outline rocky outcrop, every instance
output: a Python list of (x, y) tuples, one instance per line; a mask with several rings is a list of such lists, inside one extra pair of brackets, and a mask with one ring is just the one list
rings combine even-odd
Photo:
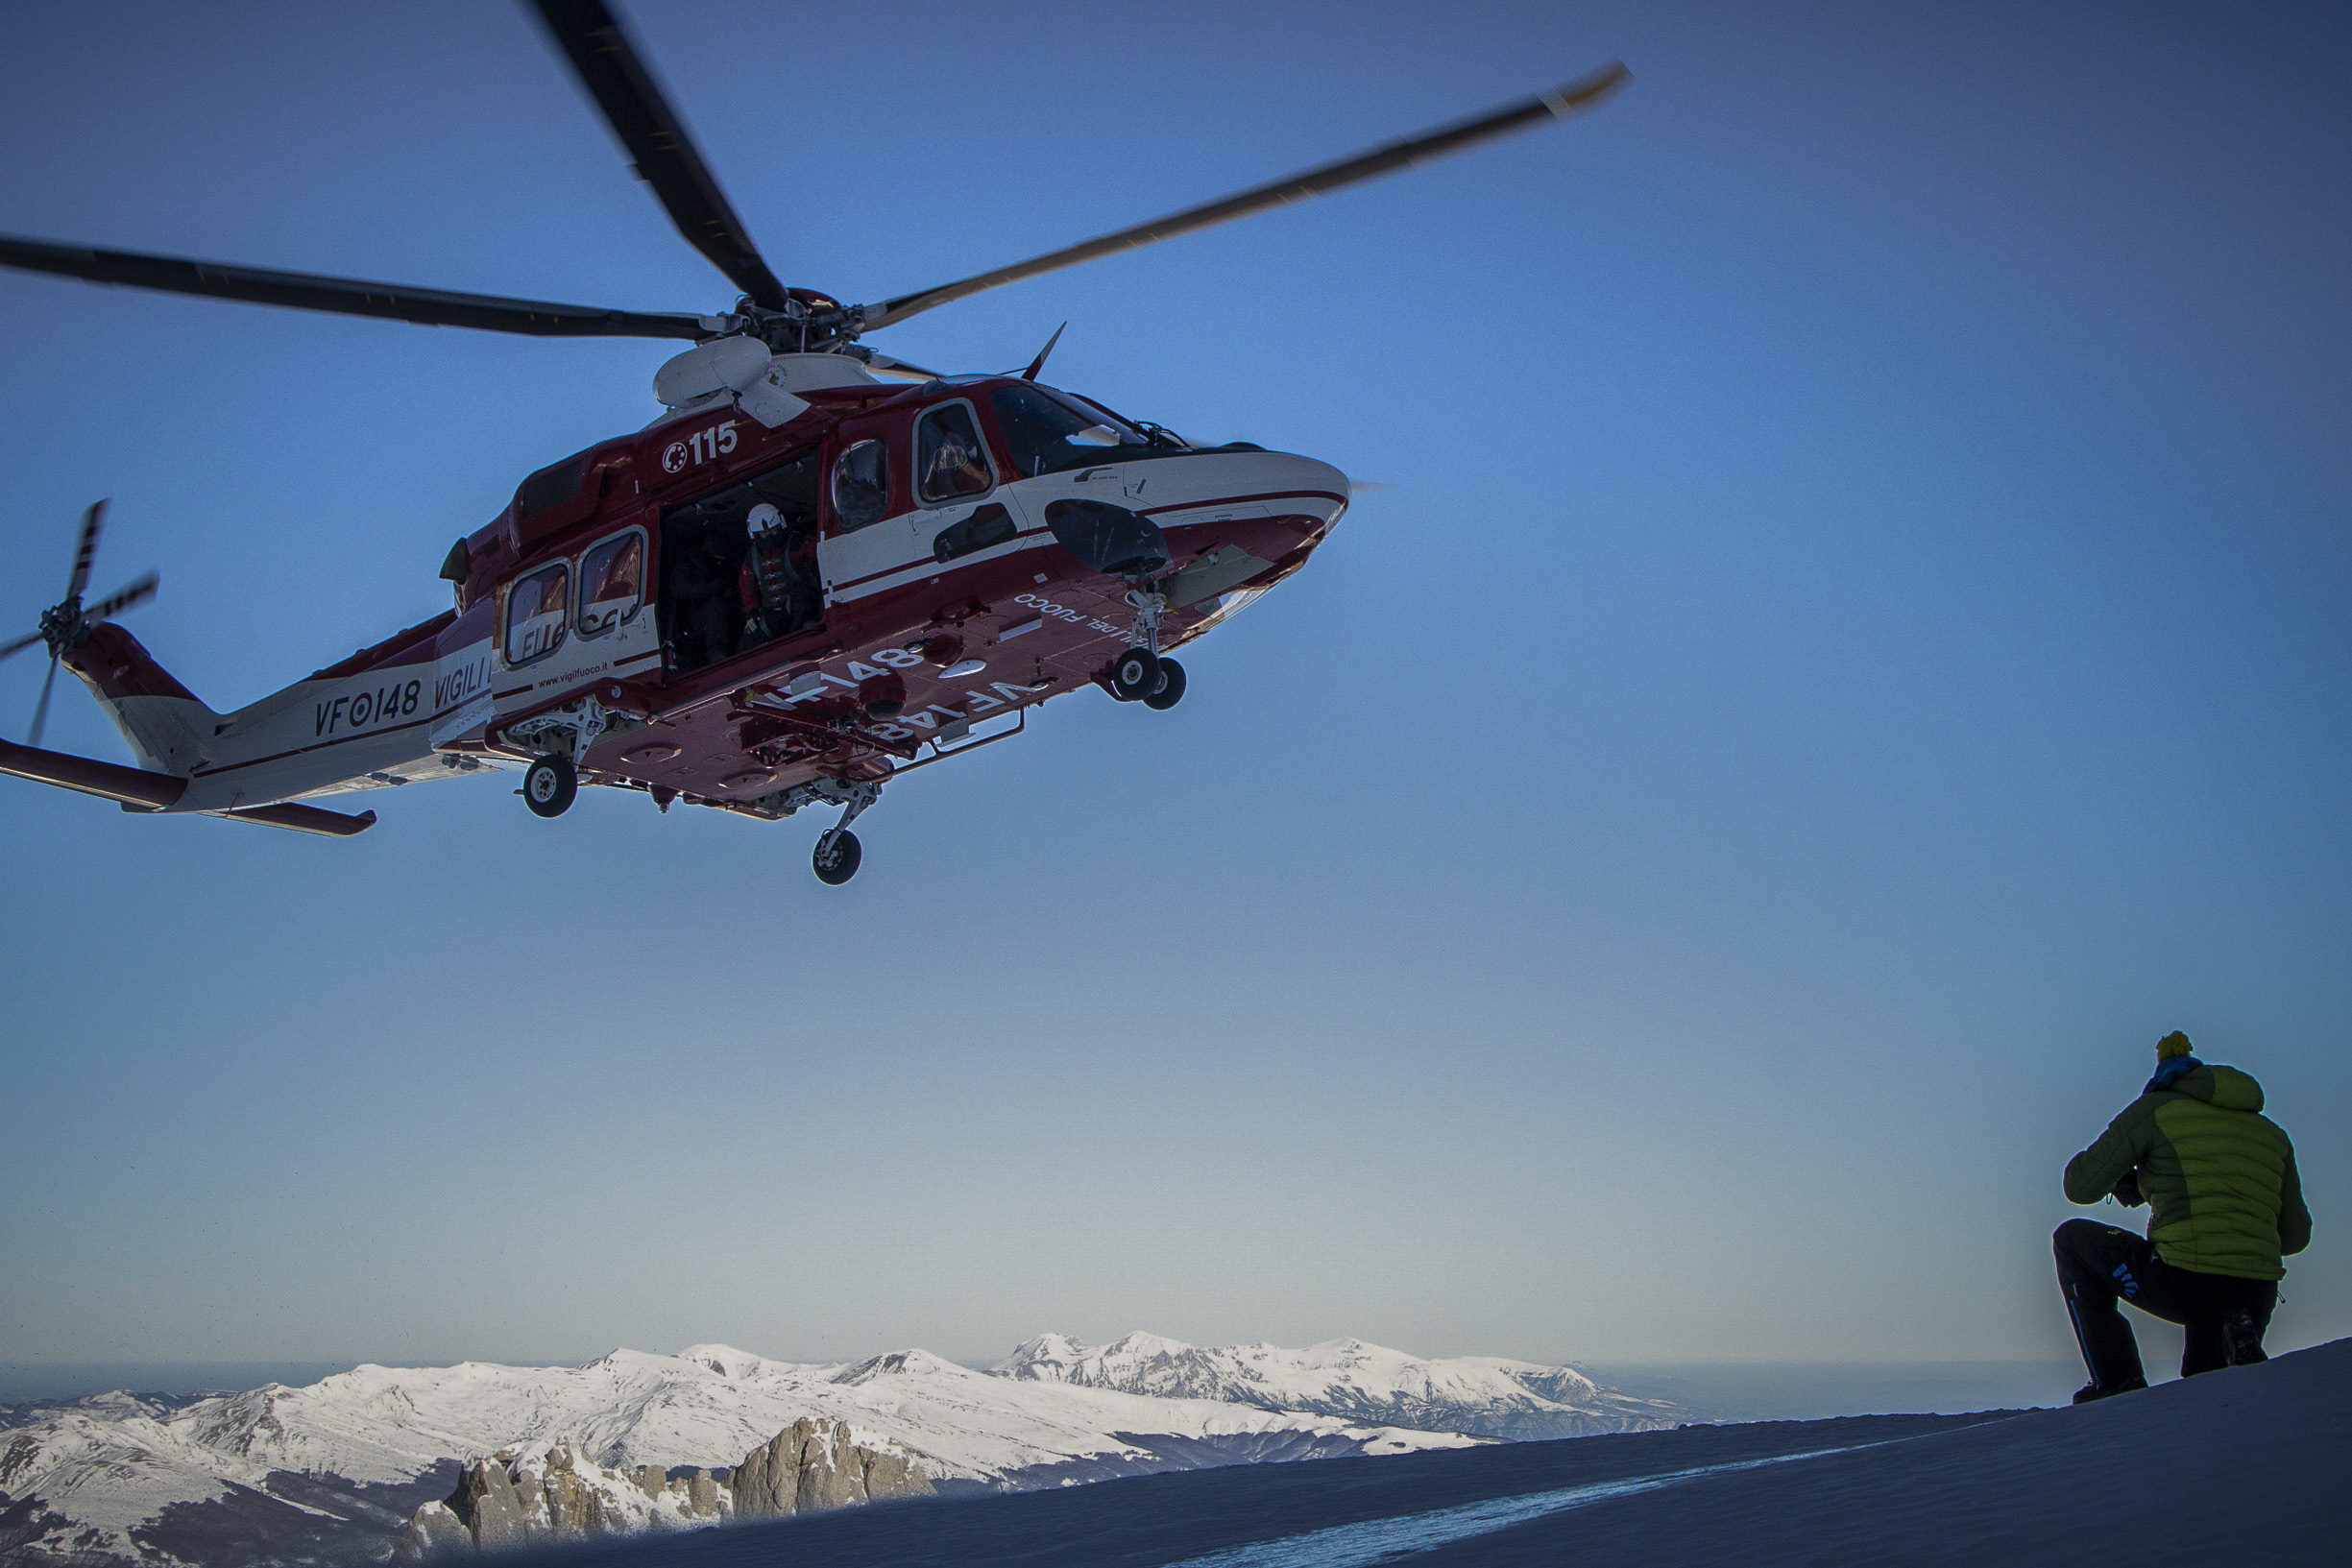
[(727, 1472), (696, 1469), (674, 1476), (653, 1464), (618, 1471), (583, 1460), (568, 1443), (559, 1442), (543, 1450), (509, 1450), (468, 1462), (450, 1497), (417, 1509), (393, 1553), (394, 1562), (413, 1562), (449, 1551), (493, 1551), (544, 1542), (717, 1523), (728, 1514)]
[(859, 1444), (844, 1421), (802, 1419), (749, 1454), (736, 1469), (696, 1469), (674, 1474), (650, 1464), (624, 1470), (594, 1465), (562, 1441), (542, 1450), (509, 1450), (467, 1462), (449, 1498), (416, 1509), (393, 1553), (393, 1562), (406, 1564), (452, 1552), (497, 1551), (544, 1542), (720, 1523), (729, 1517), (763, 1518), (823, 1510), (889, 1498), (931, 1494), (932, 1483), (902, 1451)]
[(466, 1526), (446, 1502), (435, 1502), (419, 1508), (393, 1550), (394, 1562), (412, 1562), (451, 1550), (475, 1548), (478, 1544)]
[(481, 1549), (497, 1549), (524, 1544), (530, 1534), (522, 1493), (516, 1484), (527, 1472), (510, 1475), (504, 1465), (489, 1459), (478, 1459), (467, 1466), (454, 1492), (445, 1505)]
[(854, 1443), (848, 1424), (838, 1420), (802, 1418), (762, 1447), (752, 1450), (735, 1470), (729, 1483), (734, 1514), (740, 1518), (774, 1517), (850, 1506), (888, 1498), (933, 1494), (932, 1482), (902, 1453)]

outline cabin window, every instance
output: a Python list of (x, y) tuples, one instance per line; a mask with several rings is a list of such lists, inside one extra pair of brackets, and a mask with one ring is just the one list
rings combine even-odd
[(833, 507), (840, 532), (854, 531), (881, 520), (888, 506), (887, 444), (883, 438), (858, 442), (846, 448), (836, 461), (833, 478)]
[(509, 591), (506, 622), (505, 656), (508, 665), (521, 665), (551, 654), (565, 641), (570, 582), (570, 563), (559, 561), (518, 581)]
[(643, 599), (645, 538), (643, 531), (632, 528), (591, 548), (581, 560), (581, 600), (576, 625), (581, 637), (595, 637), (615, 630), (634, 618)]
[(1002, 387), (990, 395), (991, 406), (1018, 473), (1024, 477), (1121, 460), (1133, 452), (1121, 449), (1148, 446), (1146, 438), (1104, 410), (1084, 406), (1032, 384), (1021, 383)]
[(980, 495), (993, 488), (994, 479), (970, 404), (958, 401), (927, 411), (916, 423), (917, 497), (924, 503), (937, 505)]

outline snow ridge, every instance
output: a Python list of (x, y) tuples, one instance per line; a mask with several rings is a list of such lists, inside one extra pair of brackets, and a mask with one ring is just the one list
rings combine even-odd
[(994, 1375), (1021, 1381), (1054, 1382), (1169, 1398), (1220, 1400), (1262, 1409), (1317, 1413), (1352, 1420), (1521, 1440), (1670, 1427), (1687, 1414), (1677, 1407), (1607, 1390), (1574, 1368), (1479, 1356), (1430, 1361), (1350, 1338), (1293, 1350), (1262, 1343), (1201, 1348), (1139, 1330), (1100, 1348), (1061, 1334), (1039, 1335), (990, 1369)]
[[(620, 1349), (575, 1367), (520, 1367), (479, 1363), (416, 1369), (367, 1364), (303, 1387), (273, 1384), (240, 1393), (183, 1400), (110, 1395), (12, 1413), (0, 1437), (0, 1527), (25, 1563), (133, 1559), (159, 1568), (206, 1568), (230, 1518), (244, 1541), (275, 1540), (287, 1559), (325, 1560), (362, 1546), (380, 1552), (416, 1508), (445, 1494), (460, 1462), (494, 1454), (635, 1474), (732, 1467), (799, 1420), (842, 1422), (857, 1445), (901, 1456), (942, 1489), (1013, 1489), (1200, 1465), (1392, 1453), (1673, 1425), (1674, 1408), (1604, 1390), (1574, 1369), (1482, 1357), (1429, 1361), (1348, 1339), (1294, 1350), (1261, 1344), (1201, 1348), (1141, 1332), (1097, 1348), (1065, 1335), (1040, 1335), (985, 1373), (913, 1348), (840, 1364), (785, 1363), (716, 1343), (665, 1355)], [(635, 1504), (614, 1478), (615, 1517)]]

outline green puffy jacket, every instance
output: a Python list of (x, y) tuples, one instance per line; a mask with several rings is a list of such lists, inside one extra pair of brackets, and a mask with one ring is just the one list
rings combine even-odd
[(2180, 1076), (2170, 1089), (2146, 1093), (2121, 1113), (2093, 1146), (2070, 1160), (2063, 1178), (2066, 1196), (2077, 1205), (2098, 1202), (2126, 1173), (2137, 1170), (2137, 1186), (2152, 1209), (2147, 1237), (2164, 1262), (2189, 1270), (2264, 1280), (2283, 1278), (2282, 1259), (2308, 1246), (2312, 1229), (2290, 1140), (2283, 1130), (2260, 1114), (2265, 1098), (2255, 1078), (2232, 1067), (2207, 1065)]

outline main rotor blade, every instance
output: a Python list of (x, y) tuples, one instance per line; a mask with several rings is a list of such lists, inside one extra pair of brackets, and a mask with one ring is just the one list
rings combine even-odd
[(632, 158), (636, 175), (649, 184), (681, 234), (757, 305), (779, 311), (787, 305), (787, 293), (762, 257), (686, 130), (669, 106), (625, 29), (600, 0), (533, 0), (542, 20)]
[(29, 747), (38, 747), (45, 728), (45, 723), (61, 656), (54, 651), (26, 743)]
[(71, 600), (78, 596), (87, 584), (109, 500), (101, 499), (86, 508), (81, 523), (80, 535), (65, 598)]
[(178, 257), (93, 250), (0, 235), (0, 266), (85, 279), (94, 282), (336, 313), (538, 336), (627, 337), (703, 339), (718, 330), (706, 317), (637, 313), (546, 302), (433, 290), (325, 276), (247, 268)]
[(868, 330), (986, 290), (1328, 192), (1582, 111), (1597, 104), (1631, 77), (1623, 63), (1613, 61), (1588, 77), (1478, 116), (1228, 197), (953, 283), (863, 307), (861, 329)]
[(43, 640), (43, 634), (36, 632), (0, 647), (0, 662), (4, 662), (36, 643)]
[(94, 626), (154, 596), (159, 587), (159, 575), (150, 570), (112, 595), (86, 609), (82, 617), (84, 626)]
[(864, 361), (870, 371), (879, 375), (886, 375), (917, 381), (929, 381), (941, 379), (941, 374), (874, 350)]

